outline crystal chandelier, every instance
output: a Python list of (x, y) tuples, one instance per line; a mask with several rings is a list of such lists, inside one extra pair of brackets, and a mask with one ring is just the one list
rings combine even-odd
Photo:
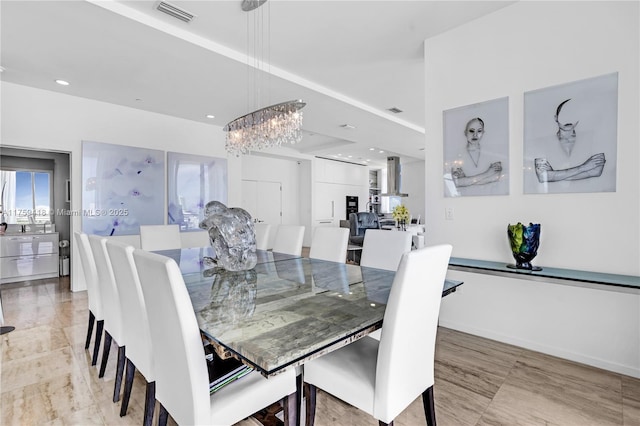
[(242, 116), (228, 123), (223, 130), (227, 132), (225, 148), (229, 152), (237, 155), (246, 153), (252, 150), (275, 147), (288, 143), (293, 144), (299, 142), (302, 138), (301, 126), (302, 122), (302, 113), (300, 109), (307, 105), (301, 100), (292, 100), (263, 108)]
[[(236, 155), (245, 154), (252, 150), (262, 149), (281, 146), (283, 144), (294, 144), (301, 141), (302, 137), (301, 129), (303, 116), (300, 110), (307, 104), (301, 100), (293, 100), (258, 109), (235, 119), (227, 124), (223, 129), (226, 133), (226, 140), (225, 147), (228, 152)], [(242, 0), (242, 10), (249, 12), (260, 7), (267, 0)], [(255, 63), (253, 68), (262, 71), (265, 61), (258, 61), (256, 53), (254, 57)], [(256, 19), (256, 22), (262, 22), (262, 19)], [(263, 41), (266, 37), (260, 37)]]

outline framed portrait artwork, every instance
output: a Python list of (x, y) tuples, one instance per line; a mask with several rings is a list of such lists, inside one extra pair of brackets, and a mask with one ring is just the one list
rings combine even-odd
[(523, 180), (525, 193), (571, 193), (594, 192), (616, 192), (618, 73), (605, 75), (524, 93), (524, 173)]
[(443, 111), (444, 157), (444, 187), (445, 197), (500, 195), (509, 195), (509, 146), (508, 97), (497, 99)]
[(164, 158), (164, 151), (89, 141), (82, 141), (82, 228), (84, 233), (108, 236), (115, 235), (130, 235), (139, 234), (139, 225), (156, 225), (164, 223), (164, 175), (165, 171)]

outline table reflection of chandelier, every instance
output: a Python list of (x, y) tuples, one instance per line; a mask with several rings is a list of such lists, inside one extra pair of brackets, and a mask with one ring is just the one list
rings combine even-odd
[[(293, 144), (299, 142), (302, 138), (302, 114), (301, 109), (307, 104), (301, 100), (292, 100), (257, 109), (236, 119), (227, 124), (224, 128), (226, 135), (226, 142), (225, 147), (227, 152), (238, 155), (254, 150), (281, 146), (283, 144)], [(252, 66), (254, 77), (254, 90), (249, 92), (255, 96), (255, 105), (261, 104), (259, 75), (263, 72), (269, 73), (267, 60), (269, 53), (270, 28), (266, 29), (266, 36), (263, 26), (265, 22), (270, 27), (270, 11), (266, 12), (268, 17), (263, 16), (260, 6), (264, 4), (267, 0), (243, 0), (241, 7), (243, 11), (250, 13), (253, 23), (254, 36), (248, 39), (254, 41), (252, 55), (247, 52), (247, 64)], [(250, 64), (249, 56), (253, 57), (253, 64)]]

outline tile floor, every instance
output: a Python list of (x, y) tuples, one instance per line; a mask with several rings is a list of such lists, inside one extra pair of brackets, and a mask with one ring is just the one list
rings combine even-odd
[[(438, 333), (435, 394), (438, 425), (559, 425), (594, 426), (611, 425), (640, 426), (640, 380), (447, 329), (441, 328)], [(115, 371), (116, 350), (112, 347), (109, 365), (104, 379), (98, 379), (97, 369), (90, 366), (89, 353), (84, 350), (87, 320), (86, 292), (70, 293), (67, 279), (53, 279), (21, 284), (8, 284), (1, 287), (6, 324), (16, 326), (16, 331), (1, 336), (0, 425), (141, 425), (143, 416), (144, 388), (142, 378), (137, 376), (127, 417), (119, 418), (119, 405), (111, 401)], [(319, 393), (316, 425), (378, 425), (373, 418), (339, 401), (325, 393)], [(421, 402), (418, 398), (396, 421), (397, 426), (425, 425)]]

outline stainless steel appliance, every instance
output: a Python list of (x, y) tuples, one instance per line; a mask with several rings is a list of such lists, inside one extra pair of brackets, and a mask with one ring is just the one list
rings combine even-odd
[(349, 218), (349, 214), (352, 213), (356, 213), (359, 211), (358, 208), (358, 196), (346, 196), (346, 215), (345, 219), (348, 220)]

